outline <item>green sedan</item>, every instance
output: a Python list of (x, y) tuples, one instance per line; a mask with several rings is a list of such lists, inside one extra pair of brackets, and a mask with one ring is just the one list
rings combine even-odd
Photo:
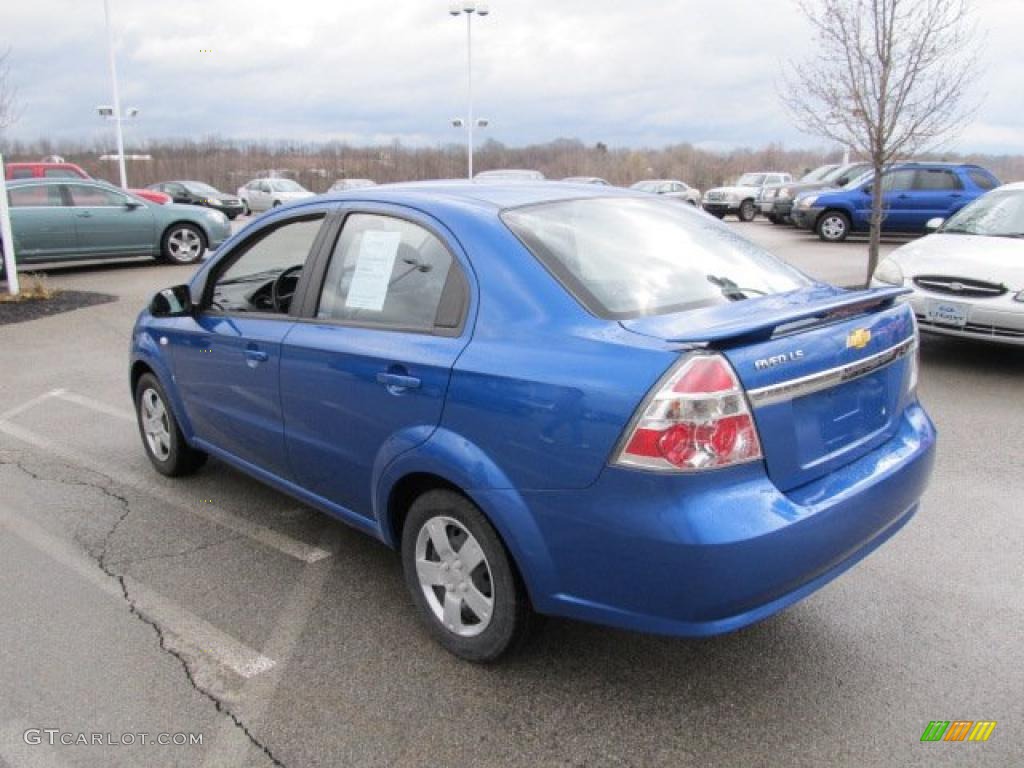
[(145, 256), (152, 256), (173, 264), (187, 264), (200, 261), (207, 249), (216, 249), (230, 234), (230, 226), (224, 214), (213, 210), (184, 205), (153, 203), (101, 182), (65, 179), (35, 179), (8, 182), (8, 197), (17, 264), (40, 262)]

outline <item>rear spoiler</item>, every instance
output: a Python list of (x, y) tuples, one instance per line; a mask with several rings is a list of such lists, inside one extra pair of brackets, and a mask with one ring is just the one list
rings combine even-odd
[(820, 285), (813, 288), (736, 302), (686, 312), (644, 317), (621, 321), (621, 326), (630, 331), (676, 343), (688, 343), (704, 345), (725, 345), (766, 339), (812, 326), (885, 308), (892, 305), (899, 296), (911, 293), (910, 289), (895, 286), (883, 288), (848, 291), (831, 286)]

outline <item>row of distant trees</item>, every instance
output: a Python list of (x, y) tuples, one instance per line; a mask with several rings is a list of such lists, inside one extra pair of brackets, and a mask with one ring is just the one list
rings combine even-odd
[[(371, 178), (378, 182), (461, 177), (465, 174), (465, 149), (460, 145), (413, 147), (396, 142), (385, 146), (359, 147), (339, 143), (249, 142), (217, 138), (197, 140), (156, 140), (126, 150), (126, 154), (146, 154), (151, 159), (128, 161), (129, 182), (134, 187), (171, 179), (196, 179), (231, 192), (258, 173), (272, 169), (284, 172), (315, 192), (324, 191), (333, 181), (343, 178)], [(840, 151), (789, 149), (773, 143), (758, 149), (713, 151), (682, 143), (655, 149), (610, 148), (601, 143), (587, 144), (575, 139), (560, 139), (546, 143), (512, 148), (491, 139), (478, 148), (474, 163), (477, 170), (500, 168), (533, 168), (556, 180), (568, 176), (598, 176), (621, 186), (646, 178), (677, 178), (701, 189), (725, 183), (750, 170), (780, 170), (797, 174), (826, 162), (840, 162)], [(85, 168), (91, 175), (116, 181), (116, 162), (98, 159), (112, 152), (104, 143), (36, 141), (4, 141), (3, 152), (8, 161), (33, 160), (56, 154)], [(940, 159), (979, 162), (1005, 180), (1024, 179), (1024, 155), (948, 155)]]

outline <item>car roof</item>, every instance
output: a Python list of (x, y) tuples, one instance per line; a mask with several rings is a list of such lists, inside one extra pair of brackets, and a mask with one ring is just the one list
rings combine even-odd
[[(40, 178), (11, 179), (6, 181), (6, 187), (25, 186), (39, 186), (59, 184), (90, 184), (110, 188), (114, 185), (102, 179), (84, 178), (79, 177), (69, 178)], [(118, 191), (124, 191), (117, 187)]]
[(547, 181), (525, 182), (520, 181), (504, 183), (496, 182), (479, 183), (467, 180), (440, 180), (379, 185), (346, 192), (330, 193), (322, 197), (341, 201), (355, 199), (393, 203), (414, 206), (442, 201), (474, 207), (497, 210), (533, 204), (585, 198), (634, 196), (646, 198), (643, 193), (632, 192), (619, 188), (601, 185), (581, 185)]
[(920, 167), (929, 168), (970, 168), (986, 170), (978, 164), (972, 163), (941, 161), (902, 161), (900, 162), (895, 162), (890, 165), (886, 166), (887, 170), (891, 169), (906, 168), (916, 168)]

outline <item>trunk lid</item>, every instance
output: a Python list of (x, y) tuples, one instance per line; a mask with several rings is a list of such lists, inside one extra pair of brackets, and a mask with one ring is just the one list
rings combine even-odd
[(894, 300), (906, 290), (898, 288), (851, 292), (818, 286), (793, 293), (747, 300), (697, 311), (622, 321), (627, 330), (680, 343), (693, 343), (719, 350), (727, 357), (748, 394), (770, 478), (783, 492), (804, 485), (869, 452), (892, 436), (908, 400), (907, 373), (916, 338), (911, 310)]

